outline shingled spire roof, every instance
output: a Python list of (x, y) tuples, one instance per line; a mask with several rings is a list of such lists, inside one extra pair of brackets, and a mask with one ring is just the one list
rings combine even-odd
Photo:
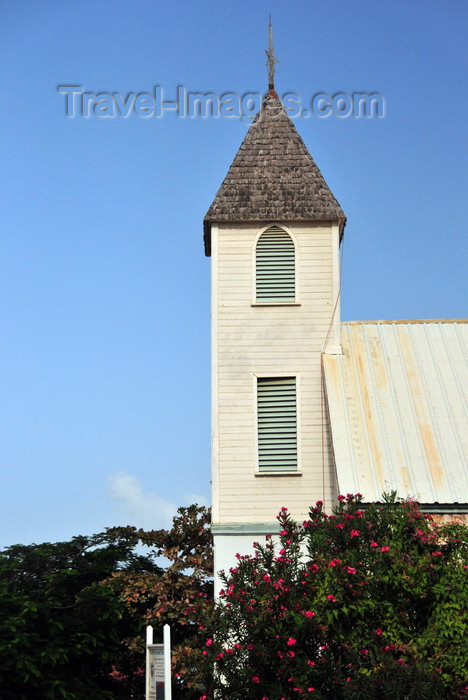
[(252, 123), (232, 164), (205, 217), (204, 226), (205, 254), (211, 255), (211, 224), (215, 222), (251, 222), (338, 221), (342, 228), (345, 222), (345, 215), (328, 186), (291, 120), (285, 111), (275, 91), (269, 89), (262, 107)]

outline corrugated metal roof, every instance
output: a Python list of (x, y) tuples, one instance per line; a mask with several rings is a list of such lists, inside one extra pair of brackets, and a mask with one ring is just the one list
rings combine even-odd
[(399, 496), (413, 496), (422, 504), (468, 504), (468, 321), (373, 322), (342, 324), (342, 339), (343, 355), (323, 355), (323, 364), (337, 475), (340, 493), (362, 493), (365, 501), (380, 500), (382, 493), (395, 489)]

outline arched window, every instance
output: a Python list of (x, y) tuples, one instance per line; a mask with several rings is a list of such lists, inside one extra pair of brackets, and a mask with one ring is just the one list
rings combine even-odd
[(265, 230), (260, 236), (256, 246), (256, 302), (287, 301), (295, 301), (295, 245), (290, 235), (281, 227), (274, 225)]

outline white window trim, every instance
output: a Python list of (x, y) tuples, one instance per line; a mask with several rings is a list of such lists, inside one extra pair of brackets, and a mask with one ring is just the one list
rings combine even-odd
[[(258, 372), (253, 374), (253, 390), (254, 412), (255, 419), (254, 425), (255, 463), (255, 476), (263, 478), (266, 477), (293, 477), (302, 476), (301, 432), (301, 388), (300, 375), (296, 372), (292, 371), (286, 372)], [(296, 408), (297, 470), (291, 471), (261, 472), (259, 468), (258, 420), (258, 404), (257, 389), (258, 385), (257, 380), (260, 378), (274, 378), (289, 378), (294, 377), (296, 381)]]
[(275, 306), (301, 306), (301, 302), (291, 301), (273, 301), (271, 302), (252, 302), (251, 305), (253, 307), (262, 307), (266, 306), (270, 307)]
[[(254, 239), (252, 253), (252, 300), (251, 307), (262, 306), (300, 306), (299, 295), (299, 277), (298, 273), (299, 267), (299, 250), (296, 238), (292, 231), (288, 227), (281, 223), (274, 222), (270, 222), (259, 231)], [(268, 301), (258, 302), (256, 296), (256, 252), (258, 240), (262, 234), (273, 226), (277, 226), (284, 230), (292, 239), (294, 246), (294, 253), (295, 267), (294, 271), (295, 291), (295, 296), (294, 300), (276, 301)]]

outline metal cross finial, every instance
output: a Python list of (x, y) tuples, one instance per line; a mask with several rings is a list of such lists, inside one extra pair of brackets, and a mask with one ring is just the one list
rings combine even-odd
[(269, 82), (269, 90), (274, 90), (274, 82), (275, 64), (280, 63), (274, 56), (273, 40), (272, 27), (271, 17), (270, 15), (269, 24), (269, 51), (265, 50), (267, 57), (268, 74)]

